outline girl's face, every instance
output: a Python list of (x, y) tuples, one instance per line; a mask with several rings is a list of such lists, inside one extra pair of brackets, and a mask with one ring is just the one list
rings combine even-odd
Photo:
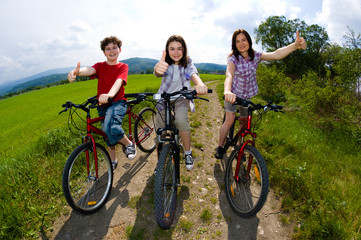
[(237, 49), (241, 54), (244, 53), (248, 53), (249, 48), (249, 44), (247, 39), (245, 35), (242, 33), (241, 33), (236, 36), (236, 45)]
[(172, 41), (174, 42), (170, 42), (168, 46), (168, 51), (170, 58), (176, 63), (174, 64), (179, 64), (179, 61), (182, 59), (183, 55), (183, 48), (181, 43), (176, 41)]
[(106, 55), (107, 61), (108, 63), (112, 63), (117, 62), (118, 57), (121, 51), (121, 50), (118, 46), (118, 45), (111, 43), (110, 43), (105, 47), (104, 52), (105, 57)]

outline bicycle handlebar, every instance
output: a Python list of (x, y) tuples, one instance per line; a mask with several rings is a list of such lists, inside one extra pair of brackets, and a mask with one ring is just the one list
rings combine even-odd
[[(167, 93), (165, 92), (161, 94), (154, 94), (153, 97), (156, 100), (164, 99), (169, 100), (172, 96), (181, 95), (185, 97), (187, 99), (199, 99), (207, 101), (209, 101), (209, 100), (204, 98), (198, 97), (198, 92), (197, 94), (196, 90), (188, 90), (185, 86), (182, 90), (171, 93)], [(207, 93), (212, 93), (213, 91), (212, 89), (208, 89)]]
[(268, 104), (264, 105), (258, 104), (256, 104), (249, 100), (244, 99), (237, 97), (236, 98), (235, 104), (234, 102), (233, 105), (240, 105), (244, 107), (248, 107), (250, 104), (252, 108), (252, 110), (258, 110), (262, 109), (265, 111), (272, 110), (270, 111), (281, 112), (283, 111), (278, 111), (283, 109), (283, 106), (272, 104), (272, 101), (268, 101)]
[[(252, 108), (252, 110), (258, 110), (262, 109), (265, 111), (272, 110), (270, 111), (281, 112), (283, 113), (283, 111), (279, 111), (283, 109), (283, 106), (272, 104), (272, 101), (268, 101), (268, 104), (264, 105), (258, 104), (256, 104), (249, 100), (240, 98), (241, 97), (236, 97), (236, 101), (232, 104), (235, 105), (240, 105), (244, 107), (248, 107), (250, 104)], [(223, 98), (224, 100), (224, 95)]]
[[(97, 107), (98, 103), (97, 95), (92, 97), (88, 98), (86, 102), (82, 104), (75, 104), (70, 101), (68, 101), (64, 104), (62, 106), (64, 109), (60, 112), (58, 113), (60, 114), (67, 111), (71, 108), (73, 107), (81, 109), (86, 112), (89, 112), (89, 109)], [(142, 93), (132, 93), (123, 95), (127, 98), (130, 97), (136, 97), (136, 99), (126, 101), (128, 102), (126, 103), (133, 104), (137, 104), (143, 101), (147, 96), (151, 96), (155, 94), (150, 92), (149, 92), (146, 92)], [(107, 102), (111, 102), (113, 98), (109, 98)]]

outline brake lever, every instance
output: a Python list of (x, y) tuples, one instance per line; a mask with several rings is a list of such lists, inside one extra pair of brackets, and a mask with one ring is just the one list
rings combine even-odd
[(196, 97), (193, 99), (198, 99), (203, 100), (209, 102), (209, 99), (204, 98), (200, 97)]
[(65, 108), (67, 109), (63, 109), (63, 110), (59, 112), (59, 115), (63, 113), (64, 112), (68, 111), (69, 108)]

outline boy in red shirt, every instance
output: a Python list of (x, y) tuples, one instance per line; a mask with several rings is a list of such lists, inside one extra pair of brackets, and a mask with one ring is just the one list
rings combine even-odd
[[(127, 83), (128, 65), (124, 63), (118, 62), (118, 58), (121, 51), (122, 41), (116, 37), (112, 36), (106, 38), (101, 41), (101, 49), (106, 57), (107, 61), (103, 62), (99, 62), (90, 67), (84, 67), (80, 68), (80, 62), (78, 62), (77, 67), (68, 73), (68, 81), (73, 82), (77, 76), (91, 76), (98, 79), (97, 93), (97, 97), (99, 101), (99, 105), (98, 110), (99, 116), (105, 116), (104, 122), (102, 124), (102, 130), (106, 133), (108, 138), (107, 143), (114, 170), (117, 166), (117, 163), (115, 145), (119, 143), (126, 146), (125, 151), (126, 156), (130, 159), (134, 159), (136, 155), (136, 146), (125, 135), (121, 125), (127, 109), (126, 102), (126, 98), (124, 98), (124, 87)], [(113, 100), (109, 105), (107, 100), (111, 97)]]

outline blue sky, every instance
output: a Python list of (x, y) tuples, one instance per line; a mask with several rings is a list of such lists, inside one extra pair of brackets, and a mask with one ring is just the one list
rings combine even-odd
[[(361, 0), (355, 0), (214, 0), (154, 0), (150, 1), (142, 0), (63, 0), (59, 1), (39, 0), (0, 0), (0, 84), (39, 73), (50, 69), (75, 66), (78, 61), (85, 65), (91, 65), (99, 61), (104, 61), (104, 56), (99, 47), (99, 43), (104, 37), (112, 35), (118, 36), (123, 42), (123, 46), (120, 60), (135, 57), (160, 58), (168, 37), (174, 34), (182, 35), (186, 41), (190, 57), (197, 63), (206, 62), (222, 64), (226, 64), (226, 57), (230, 50), (232, 33), (239, 28), (245, 29), (254, 37), (254, 29), (263, 21), (270, 16), (284, 16), (288, 19), (298, 18), (304, 21), (309, 25), (316, 24), (326, 28), (331, 41), (341, 44), (345, 41), (341, 38), (347, 31), (347, 25), (357, 33), (361, 33)], [(255, 50), (262, 50), (260, 46), (255, 45)]]

